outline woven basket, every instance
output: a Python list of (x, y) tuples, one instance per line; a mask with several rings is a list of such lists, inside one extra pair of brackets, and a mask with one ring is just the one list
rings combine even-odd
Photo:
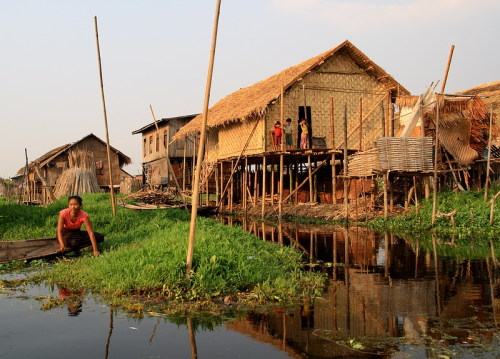
[(412, 171), (433, 171), (433, 137), (380, 137), (377, 141), (378, 154), (381, 170)]

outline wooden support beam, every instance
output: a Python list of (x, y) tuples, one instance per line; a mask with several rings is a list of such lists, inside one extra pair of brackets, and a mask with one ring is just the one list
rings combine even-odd
[(265, 205), (266, 191), (266, 171), (267, 173), (266, 166), (266, 157), (264, 154), (263, 158), (263, 162), (262, 169), (263, 167), (262, 180), (262, 191), (261, 210), (261, 219), (263, 220), (265, 217)]
[(343, 125), (344, 133), (344, 142), (343, 140), (344, 150), (343, 162), (344, 170), (344, 202), (345, 220), (347, 225), (349, 219), (349, 206), (348, 202), (349, 190), (348, 165), (347, 155), (348, 147), (347, 142), (348, 144), (348, 138), (347, 131), (348, 133), (347, 110), (347, 103), (344, 106), (344, 121)]
[(309, 190), (309, 199), (310, 203), (314, 203), (313, 182), (312, 176), (311, 161), (311, 155), (308, 155), (308, 172)]

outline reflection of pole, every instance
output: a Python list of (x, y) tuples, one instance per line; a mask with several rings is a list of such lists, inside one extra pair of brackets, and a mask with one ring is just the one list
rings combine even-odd
[(497, 318), (495, 304), (495, 295), (492, 277), (491, 265), (490, 264), (489, 259), (487, 256), (486, 261), (487, 267), (489, 280), (490, 286), (491, 299), (493, 314), (494, 321), (495, 323), (495, 327), (498, 328)]
[(187, 326), (190, 344), (191, 353), (191, 357), (192, 359), (196, 359), (197, 357), (197, 348), (196, 343), (195, 332), (193, 326), (192, 319), (191, 317), (187, 317)]
[(332, 261), (333, 265), (333, 280), (336, 281), (337, 279), (337, 240), (336, 231), (333, 231), (333, 257)]
[(346, 292), (346, 329), (350, 331), (350, 301), (349, 278), (349, 227), (345, 227), (345, 257), (344, 272)]
[(109, 326), (108, 336), (106, 341), (105, 350), (105, 359), (107, 359), (109, 354), (109, 350), (111, 335), (112, 337), (113, 327), (113, 308), (110, 307)]
[(437, 317), (441, 316), (440, 315), (441, 309), (440, 297), (439, 286), (439, 275), (438, 264), (437, 251), (436, 238), (433, 234), (432, 238), (433, 246), (434, 260), (435, 280), (436, 284), (435, 289), (435, 294), (437, 306)]
[(494, 243), (493, 239), (492, 238), (490, 241), (491, 253), (493, 264), (496, 269), (497, 261), (495, 254)]

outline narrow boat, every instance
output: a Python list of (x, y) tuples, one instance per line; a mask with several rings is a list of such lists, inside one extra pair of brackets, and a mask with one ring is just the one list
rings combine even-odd
[[(0, 241), (0, 263), (4, 263), (17, 260), (27, 260), (59, 255), (64, 254), (58, 251), (59, 245), (56, 237), (53, 238), (32, 239), (15, 241)], [(90, 245), (84, 245), (80, 248), (77, 248), (76, 250), (84, 248)]]

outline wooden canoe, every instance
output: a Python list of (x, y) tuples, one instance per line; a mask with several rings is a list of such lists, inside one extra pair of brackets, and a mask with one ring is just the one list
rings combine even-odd
[(0, 263), (10, 262), (16, 260), (22, 260), (39, 258), (61, 253), (56, 250), (60, 247), (56, 238), (44, 238), (42, 239), (34, 239), (15, 241), (0, 241)]

